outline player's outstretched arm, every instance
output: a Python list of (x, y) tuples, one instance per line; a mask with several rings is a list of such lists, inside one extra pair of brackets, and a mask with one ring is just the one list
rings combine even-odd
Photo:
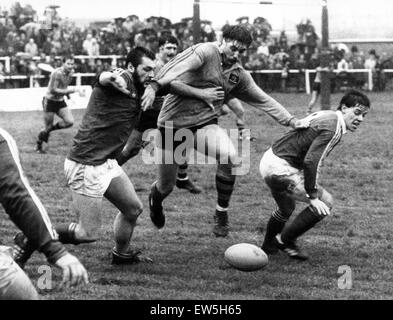
[(127, 88), (127, 84), (125, 80), (120, 74), (123, 70), (116, 70), (112, 72), (102, 72), (99, 77), (99, 83), (104, 86), (108, 86), (110, 85), (112, 86), (121, 92), (128, 95), (130, 92)]
[(243, 122), (244, 124), (244, 109), (242, 104), (239, 99), (235, 98), (230, 98), (226, 103), (229, 108), (236, 116), (238, 120)]
[(239, 85), (231, 92), (235, 97), (257, 108), (262, 110), (268, 114), (274, 119), (281, 124), (285, 126), (290, 126), (295, 129), (303, 128), (307, 128), (309, 125), (309, 121), (303, 120), (298, 120), (293, 116), (278, 102), (274, 99), (268, 95), (257, 85), (248, 72), (243, 72), (240, 76), (240, 80)]

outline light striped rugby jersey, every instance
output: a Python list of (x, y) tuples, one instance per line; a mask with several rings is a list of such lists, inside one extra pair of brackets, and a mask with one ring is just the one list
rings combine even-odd
[(308, 194), (316, 196), (317, 190), (317, 178), (322, 162), (332, 150), (340, 141), (343, 134), (346, 133), (346, 126), (341, 111), (326, 110), (317, 112), (309, 116), (311, 119), (310, 128), (299, 130), (291, 130), (273, 144), (272, 149), (274, 154), (279, 157), (286, 160), (289, 164), (298, 169), (304, 171), (305, 185), (305, 189)]

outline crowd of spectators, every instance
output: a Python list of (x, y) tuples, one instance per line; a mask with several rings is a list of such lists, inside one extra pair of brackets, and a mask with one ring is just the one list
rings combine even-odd
[[(7, 56), (11, 59), (10, 70), (6, 70), (0, 59), (0, 88), (5, 86), (4, 75), (36, 75), (41, 73), (37, 63), (46, 63), (56, 67), (61, 64), (61, 57), (69, 55), (97, 57), (95, 58), (76, 58), (76, 72), (93, 73), (109, 69), (115, 61), (121, 67), (122, 59), (103, 58), (97, 56), (125, 56), (133, 46), (145, 46), (156, 52), (159, 36), (168, 32), (180, 40), (180, 50), (185, 49), (194, 43), (192, 23), (193, 18), (185, 18), (174, 24), (168, 18), (152, 16), (142, 21), (137, 15), (130, 15), (124, 18), (120, 17), (110, 21), (93, 23), (86, 27), (80, 27), (68, 19), (61, 18), (54, 7), (48, 7), (42, 19), (38, 19), (35, 11), (29, 6), (23, 8), (18, 2), (8, 14), (5, 10), (0, 18), (0, 57)], [(279, 90), (285, 91), (293, 82), (298, 90), (304, 90), (304, 69), (316, 69), (319, 64), (318, 36), (310, 20), (303, 21), (297, 25), (298, 39), (290, 43), (284, 30), (277, 38), (271, 35), (272, 28), (266, 19), (259, 17), (250, 22), (249, 17), (240, 17), (236, 23), (247, 25), (254, 34), (254, 43), (242, 58), (245, 68), (251, 70), (281, 70), (279, 74), (255, 74), (256, 81), (267, 84), (264, 89)], [(380, 64), (376, 51), (370, 51), (368, 59), (353, 46), (352, 50), (342, 50), (335, 48), (332, 55), (333, 67), (344, 72), (351, 68), (359, 69), (368, 68), (377, 71)], [(202, 20), (201, 25), (201, 42), (216, 41), (218, 36), (210, 21)], [(345, 75), (358, 86), (364, 86), (366, 81), (363, 74), (353, 76)], [(292, 69), (298, 70), (297, 74), (289, 74)]]

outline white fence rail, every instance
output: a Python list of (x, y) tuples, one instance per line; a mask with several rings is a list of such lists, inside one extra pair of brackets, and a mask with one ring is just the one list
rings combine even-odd
[[(3, 76), (3, 79), (8, 80), (22, 80), (29, 79), (29, 87), (32, 88), (34, 87), (34, 79), (43, 79), (48, 78), (47, 76), (37, 75), (28, 76), (22, 75), (15, 75), (13, 76)], [(373, 91), (373, 74), (372, 70), (368, 69), (349, 69), (345, 72), (352, 73), (363, 73), (367, 74), (367, 86), (368, 90)], [(311, 93), (311, 83), (310, 74), (317, 72), (315, 69), (305, 69), (304, 72), (306, 93), (309, 94)], [(82, 78), (87, 77), (94, 77), (96, 73), (76, 73), (72, 76), (76, 78), (76, 85), (79, 86), (82, 84)], [(281, 74), (283, 70), (254, 70), (249, 72), (252, 74)], [(296, 69), (292, 69), (287, 72), (290, 74), (297, 74), (301, 72)], [(393, 69), (384, 69), (383, 72), (386, 73), (393, 73)], [(334, 70), (335, 73), (339, 73), (339, 70)], [(101, 56), (107, 58), (109, 56)], [(84, 55), (80, 57), (85, 57)], [(119, 55), (115, 57), (120, 57)]]

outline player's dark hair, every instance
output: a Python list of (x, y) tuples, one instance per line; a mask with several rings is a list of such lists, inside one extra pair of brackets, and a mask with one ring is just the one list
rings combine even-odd
[(348, 91), (347, 91), (342, 98), (338, 107), (337, 110), (341, 110), (343, 105), (344, 105), (349, 108), (354, 107), (358, 104), (360, 104), (369, 108), (370, 108), (370, 103), (369, 99), (366, 95), (359, 91), (353, 89)]
[(171, 35), (163, 35), (165, 36), (161, 36), (158, 41), (158, 47), (161, 48), (159, 47), (163, 46), (168, 43), (179, 45), (178, 40), (177, 38)]
[(223, 38), (226, 39), (239, 41), (247, 46), (250, 46), (253, 40), (252, 37), (251, 33), (246, 26), (242, 25), (233, 25), (231, 26), (226, 26), (223, 31)]
[(130, 62), (135, 69), (140, 63), (141, 65), (142, 58), (145, 57), (149, 58), (152, 60), (156, 59), (155, 58), (155, 54), (153, 52), (146, 48), (142, 47), (134, 47), (128, 54), (126, 58), (126, 67)]

